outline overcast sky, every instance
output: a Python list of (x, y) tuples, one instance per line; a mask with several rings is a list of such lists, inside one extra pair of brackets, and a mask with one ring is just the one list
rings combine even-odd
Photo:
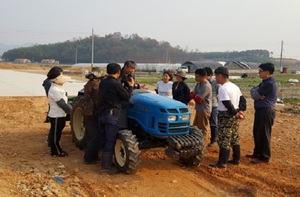
[(161, 41), (167, 41), (174, 47), (178, 45), (184, 49), (193, 50), (197, 49), (201, 52), (232, 51), (239, 51), (255, 49), (266, 49), (273, 53), (273, 57), (280, 57), (281, 41), (283, 41), (283, 57), (288, 57), (300, 59), (300, 0), (0, 0), (1, 9), (0, 14), (0, 43), (11, 45), (19, 45), (28, 43), (43, 44), (62, 42), (76, 38), (83, 38), (90, 36), (93, 28), (95, 35), (102, 36), (115, 32), (120, 32), (124, 35), (137, 34), (142, 37), (147, 37)]

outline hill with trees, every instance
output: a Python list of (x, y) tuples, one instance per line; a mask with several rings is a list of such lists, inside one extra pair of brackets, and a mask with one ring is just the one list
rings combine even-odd
[[(235, 51), (231, 52), (202, 52), (186, 51), (179, 46), (173, 47), (167, 42), (158, 42), (157, 40), (149, 38), (143, 38), (135, 34), (128, 36), (123, 36), (119, 31), (102, 37), (94, 36), (94, 63), (123, 62), (127, 59), (131, 59), (141, 63), (182, 63), (186, 61), (196, 61), (210, 59), (210, 60), (227, 61), (263, 62), (270, 61), (270, 52), (266, 50), (248, 50), (239, 52)], [(2, 58), (7, 61), (13, 61), (19, 58), (24, 58), (29, 59), (33, 62), (41, 62), (42, 59), (55, 59), (64, 64), (83, 63), (91, 62), (92, 36), (89, 37), (70, 40), (65, 42), (43, 45), (36, 45), (29, 47), (16, 48), (3, 53)]]

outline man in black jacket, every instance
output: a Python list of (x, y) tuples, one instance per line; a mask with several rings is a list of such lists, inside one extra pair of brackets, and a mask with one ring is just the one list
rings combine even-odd
[[(136, 80), (135, 79), (134, 73), (137, 65), (136, 64), (133, 60), (126, 60), (120, 74), (119, 78), (121, 81), (122, 86), (125, 86), (123, 87), (128, 88), (129, 86), (128, 82), (132, 79)], [(134, 84), (134, 89), (140, 89), (140, 85), (137, 83)]]
[(135, 77), (133, 73), (134, 73), (136, 67), (136, 63), (132, 60), (126, 60), (122, 69), (121, 68), (121, 72), (119, 78), (121, 80), (121, 84), (126, 88), (130, 87), (129, 86), (128, 82), (132, 80), (130, 79), (134, 79), (135, 81)]
[(115, 63), (111, 63), (107, 65), (107, 71), (108, 77), (102, 80), (99, 86), (99, 101), (98, 105), (99, 113), (99, 119), (100, 129), (103, 130), (102, 143), (103, 149), (101, 161), (101, 172), (112, 174), (118, 173), (111, 167), (114, 149), (119, 129), (119, 125), (120, 117), (122, 106), (122, 102), (126, 101), (128, 102), (132, 94), (134, 83), (134, 79), (128, 81), (128, 87), (124, 88), (119, 80), (121, 69), (120, 65)]

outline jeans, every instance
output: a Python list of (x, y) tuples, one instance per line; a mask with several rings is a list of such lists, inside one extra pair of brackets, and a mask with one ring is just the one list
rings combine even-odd
[(210, 142), (213, 143), (218, 141), (218, 112), (217, 107), (212, 107), (212, 110), (211, 115), (209, 121), (210, 121), (211, 137)]

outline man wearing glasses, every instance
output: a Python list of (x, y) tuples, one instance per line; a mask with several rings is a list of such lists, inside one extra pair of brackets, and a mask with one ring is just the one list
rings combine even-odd
[(254, 152), (250, 155), (246, 155), (246, 157), (253, 158), (251, 162), (255, 164), (264, 163), (268, 163), (270, 159), (271, 155), (271, 138), (272, 126), (274, 122), (275, 118), (275, 112), (274, 107), (276, 103), (277, 97), (277, 83), (273, 76), (274, 70), (274, 65), (271, 63), (264, 63), (259, 66), (259, 77), (263, 80), (258, 86), (251, 89), (251, 96), (254, 101), (254, 106), (255, 110), (253, 131), (254, 141)]

